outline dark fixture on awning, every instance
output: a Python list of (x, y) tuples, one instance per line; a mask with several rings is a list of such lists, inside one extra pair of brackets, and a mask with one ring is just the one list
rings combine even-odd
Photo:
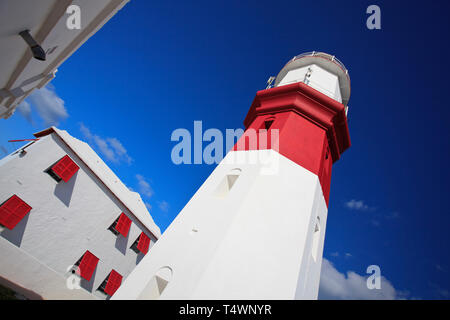
[(40, 46), (32, 36), (29, 31), (30, 30), (25, 30), (19, 33), (19, 34), (25, 41), (29, 46), (32, 52), (34, 58), (39, 59), (37, 60), (45, 61), (46, 59), (46, 54), (42, 47)]

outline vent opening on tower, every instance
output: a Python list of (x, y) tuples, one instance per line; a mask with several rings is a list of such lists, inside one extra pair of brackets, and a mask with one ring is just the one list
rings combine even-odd
[(235, 184), (241, 173), (241, 169), (237, 168), (236, 168), (234, 169), (233, 169), (224, 177), (219, 185), (216, 190), (216, 195), (220, 197), (225, 197), (230, 191)]
[(314, 229), (312, 245), (312, 251), (311, 251), (314, 262), (317, 262), (319, 248), (320, 238), (320, 219), (321, 218), (317, 217)]
[(264, 121), (260, 129), (264, 129), (269, 130), (271, 127), (275, 119), (275, 117), (271, 116), (264, 120)]
[(173, 270), (169, 267), (166, 266), (159, 269), (153, 277), (152, 277), (147, 285), (141, 293), (138, 298), (138, 300), (155, 300), (159, 298), (162, 294), (166, 288), (173, 276)]

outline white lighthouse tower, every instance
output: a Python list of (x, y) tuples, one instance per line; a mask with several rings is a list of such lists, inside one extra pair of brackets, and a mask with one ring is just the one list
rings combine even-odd
[(317, 299), (328, 206), (332, 165), (350, 145), (346, 113), (350, 92), (350, 80), (346, 68), (333, 56), (323, 53), (312, 52), (295, 57), (287, 63), (277, 76), (273, 87), (258, 91), (244, 122), (246, 131), (235, 146), (220, 163), (140, 263), (116, 292), (112, 299)]

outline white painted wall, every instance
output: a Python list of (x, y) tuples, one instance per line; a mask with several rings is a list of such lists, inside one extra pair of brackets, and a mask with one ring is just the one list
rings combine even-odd
[[(334, 74), (325, 70), (319, 66), (315, 64), (310, 65), (295, 69), (289, 71), (284, 78), (283, 77), (278, 86), (290, 84), (297, 82), (304, 82), (313, 88), (334, 99), (341, 103), (342, 103), (342, 99), (339, 85), (339, 81), (338, 77)], [(310, 77), (306, 78), (309, 81), (305, 81), (305, 76), (309, 69), (310, 71)]]
[[(106, 298), (95, 291), (113, 268), (125, 278), (143, 258), (143, 254), (137, 254), (129, 248), (143, 230), (152, 240), (152, 245), (156, 239), (152, 237), (149, 230), (126, 209), (54, 132), (27, 146), (24, 156), (18, 153), (10, 155), (0, 161), (0, 204), (15, 193), (34, 209), (12, 230), (5, 229), (0, 232), (0, 254), (9, 257), (0, 259), (0, 276), (31, 290), (48, 299), (77, 297), (81, 295), (65, 288), (65, 279), (67, 268), (72, 265), (88, 250), (97, 256), (100, 260), (91, 281), (82, 280), (82, 286), (98, 297)], [(62, 181), (58, 183), (44, 171), (67, 153), (79, 166), (80, 170), (66, 183)], [(121, 212), (125, 212), (132, 222), (128, 237), (118, 236), (107, 230)], [(42, 286), (42, 282), (35, 279), (53, 278), (49, 284)], [(12, 250), (11, 245), (17, 250)]]
[[(327, 209), (317, 176), (272, 150), (230, 152), (220, 163), (164, 233), (149, 253), (130, 275), (115, 294), (113, 299), (243, 299), (316, 299), (318, 291)], [(272, 175), (261, 175), (262, 164), (234, 164), (229, 162), (229, 157), (237, 155), (271, 155), (278, 163), (278, 172)], [(310, 260), (314, 225), (317, 214), (323, 223), (317, 262)], [(235, 168), (242, 169), (241, 173), (228, 194), (222, 195), (223, 179)]]

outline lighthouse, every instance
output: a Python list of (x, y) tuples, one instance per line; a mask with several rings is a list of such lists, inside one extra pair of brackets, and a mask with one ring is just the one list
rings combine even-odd
[(246, 130), (234, 147), (219, 164), (140, 263), (116, 292), (112, 299), (317, 299), (328, 209), (332, 165), (350, 145), (347, 117), (347, 106), (350, 95), (350, 80), (347, 69), (336, 57), (322, 52), (310, 52), (293, 57), (275, 78), (271, 78), (266, 89), (257, 92), (244, 122)]

